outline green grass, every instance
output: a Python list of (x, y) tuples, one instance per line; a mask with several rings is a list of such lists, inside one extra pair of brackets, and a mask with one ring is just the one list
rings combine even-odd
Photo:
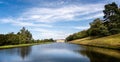
[(83, 45), (94, 46), (100, 47), (107, 48), (120, 49), (120, 34), (115, 34), (117, 35), (113, 35), (99, 38), (93, 38), (89, 37), (75, 40), (69, 42), (72, 43), (79, 44)]
[(0, 49), (5, 49), (9, 48), (22, 47), (35, 45), (43, 44), (52, 43), (50, 42), (43, 42), (39, 43), (34, 43), (24, 44), (12, 45), (8, 45), (0, 46)]

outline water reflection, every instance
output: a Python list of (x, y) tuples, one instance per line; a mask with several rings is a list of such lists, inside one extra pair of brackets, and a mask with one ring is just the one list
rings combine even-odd
[(64, 43), (53, 43), (51, 44), (46, 44), (26, 47), (17, 48), (5, 49), (1, 49), (0, 52), (0, 62), (120, 62), (120, 51), (116, 50), (107, 49), (101, 48), (92, 47), (82, 46), (74, 44)]
[(23, 59), (29, 55), (31, 51), (31, 47), (29, 46), (27, 47), (25, 47), (19, 48), (19, 53), (22, 58)]
[(84, 48), (89, 51), (92, 51), (103, 54), (115, 57), (115, 58), (119, 58), (120, 60), (120, 51), (118, 50), (108, 49), (104, 48), (92, 47), (88, 46), (90, 47), (86, 46), (82, 46), (82, 48)]
[(16, 62), (21, 61), (27, 58), (27, 55), (28, 57), (31, 51), (32, 50), (30, 46), (28, 47), (22, 47), (18, 48), (4, 49), (0, 49), (0, 62)]
[(88, 46), (90, 47), (86, 46), (83, 46), (81, 47), (85, 49), (82, 50), (78, 52), (83, 55), (88, 57), (90, 60), (90, 62), (120, 62), (120, 51), (116, 50), (108, 49), (102, 48), (92, 47)]

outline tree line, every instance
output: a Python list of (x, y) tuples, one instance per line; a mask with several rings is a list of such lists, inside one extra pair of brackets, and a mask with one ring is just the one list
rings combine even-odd
[(25, 28), (24, 26), (20, 31), (16, 34), (13, 32), (6, 34), (0, 34), (0, 45), (9, 45), (22, 44), (33, 43), (46, 42), (54, 42), (54, 40), (52, 39), (36, 40), (34, 40), (31, 33), (29, 33), (31, 32), (26, 29)]
[(79, 39), (91, 36), (92, 37), (93, 36), (100, 37), (112, 35), (120, 33), (120, 9), (116, 3), (114, 1), (113, 3), (105, 5), (104, 8), (106, 9), (103, 10), (104, 16), (103, 15), (103, 20), (99, 19), (101, 18), (97, 18), (92, 22), (90, 24), (90, 28), (86, 30), (81, 31), (77, 33), (75, 33), (71, 35), (69, 35), (66, 39), (67, 41), (76, 40), (74, 39)]

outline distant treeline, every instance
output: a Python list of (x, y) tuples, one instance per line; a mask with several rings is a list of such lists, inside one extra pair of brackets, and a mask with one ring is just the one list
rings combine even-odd
[(91, 36), (100, 37), (111, 35), (120, 33), (120, 9), (116, 3), (114, 1), (113, 3), (105, 5), (104, 8), (106, 9), (103, 10), (104, 16), (103, 15), (103, 20), (102, 20), (99, 18), (95, 19), (94, 21), (90, 23), (90, 28), (86, 30), (81, 31), (77, 33), (75, 33), (67, 37), (66, 40), (69, 41), (77, 39), (81, 39), (82, 38)]
[(52, 39), (36, 40), (35, 41), (32, 37), (32, 33), (31, 35), (30, 31), (26, 30), (24, 26), (17, 34), (13, 34), (15, 33), (13, 32), (6, 34), (0, 34), (0, 45), (11, 45), (20, 44), (33, 43), (46, 42), (54, 42), (54, 40)]

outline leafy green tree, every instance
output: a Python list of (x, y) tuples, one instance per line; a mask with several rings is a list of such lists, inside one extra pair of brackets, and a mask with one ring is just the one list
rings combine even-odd
[(21, 41), (20, 43), (30, 43), (33, 38), (32, 39), (32, 35), (27, 29), (26, 31), (25, 27), (24, 27), (20, 30), (21, 31), (16, 34), (20, 36), (19, 37)]
[(106, 9), (103, 10), (104, 16), (104, 20), (100, 20), (99, 18), (95, 19), (91, 24), (90, 22), (90, 28), (89, 29), (85, 31), (81, 31), (77, 33), (75, 33), (71, 35), (69, 35), (66, 39), (67, 41), (71, 41), (71, 40), (83, 38), (89, 36), (105, 36), (115, 34), (120, 33), (120, 9), (116, 3), (114, 1), (113, 3), (105, 5), (104, 8)]
[(0, 45), (5, 45), (7, 40), (4, 34), (0, 34)]
[(19, 44), (20, 40), (18, 35), (17, 35), (12, 32), (12, 33), (5, 34), (1, 34), (0, 37), (0, 45), (6, 45), (15, 44)]
[(110, 19), (110, 16), (116, 15), (116, 14), (118, 7), (116, 3), (114, 1), (112, 4), (108, 4), (104, 6), (105, 8), (105, 10), (103, 10), (104, 16), (105, 21), (110, 21), (109, 17)]
[(90, 26), (89, 32), (89, 35), (92, 36), (104, 36), (109, 35), (109, 32), (106, 26), (104, 26), (103, 21), (102, 21), (98, 18), (96, 19), (91, 23), (90, 24), (91, 28)]
[(17, 44), (25, 43), (29, 43), (33, 42), (32, 33), (31, 35), (30, 31), (26, 30), (24, 26), (20, 31), (21, 32), (16, 33), (18, 34), (14, 34), (14, 32), (13, 32), (6, 34), (0, 34), (0, 45), (4, 45)]
[(6, 34), (6, 40), (7, 38), (6, 44), (19, 44), (20, 41), (19, 36), (13, 33), (8, 33), (10, 34)]
[(115, 34), (120, 33), (120, 9), (116, 3), (114, 2), (111, 4), (109, 4), (105, 5), (105, 10), (103, 10), (104, 16), (104, 22), (105, 20), (104, 24), (108, 27), (108, 31), (109, 30), (111, 34)]
[(88, 34), (87, 30), (84, 30), (77, 33), (73, 33), (75, 34), (69, 35), (66, 39), (66, 41), (71, 41), (76, 39), (80, 39), (88, 36)]
[(68, 41), (75, 40), (73, 39), (74, 35), (69, 35), (66, 39), (66, 41)]

